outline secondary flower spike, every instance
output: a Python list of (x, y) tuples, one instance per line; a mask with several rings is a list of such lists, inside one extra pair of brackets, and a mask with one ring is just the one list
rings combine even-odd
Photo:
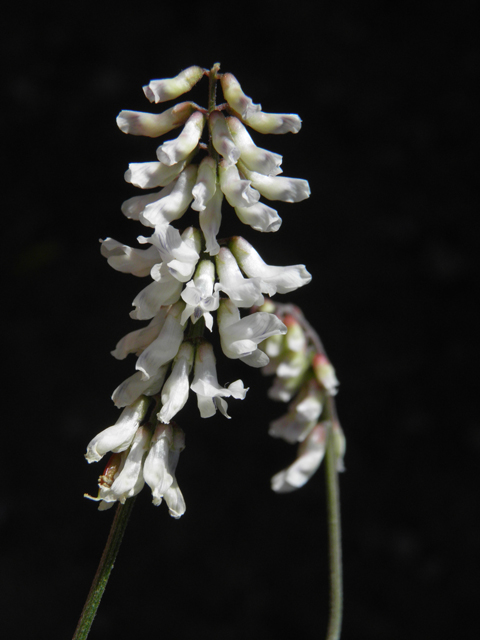
[[(132, 374), (116, 387), (111, 398), (122, 412), (116, 423), (94, 436), (87, 448), (87, 460), (93, 463), (110, 453), (99, 483), (98, 499), (101, 510), (134, 496), (147, 484), (156, 507), (165, 501), (172, 517), (179, 518), (185, 511), (185, 502), (175, 475), (180, 453), (185, 445), (185, 435), (176, 422), (193, 396), (197, 405), (199, 418), (210, 418), (218, 411), (229, 419), (227, 399), (245, 399), (248, 389), (235, 371), (244, 363), (252, 367), (271, 367), (285, 383), (291, 403), (287, 416), (270, 428), (289, 441), (301, 441), (316, 456), (304, 457), (276, 483), (280, 487), (298, 484), (321, 454), (311, 435), (322, 415), (324, 393), (331, 394), (337, 380), (327, 361), (316, 358), (310, 386), (304, 387), (303, 375), (312, 363), (301, 351), (281, 360), (291, 342), (291, 323), (264, 307), (264, 294), (287, 293), (310, 283), (311, 277), (304, 265), (276, 266), (265, 263), (253, 245), (255, 240), (222, 235), (221, 225), (226, 216), (244, 226), (248, 233), (279, 231), (282, 221), (278, 211), (264, 201), (295, 203), (308, 199), (311, 190), (306, 180), (281, 176), (283, 157), (259, 144), (258, 133), (297, 133), (302, 125), (298, 115), (267, 113), (246, 94), (232, 73), (221, 74), (219, 63), (209, 70), (194, 65), (169, 78), (151, 81), (143, 89), (150, 103), (159, 104), (183, 96), (205, 77), (208, 81), (205, 106), (187, 100), (153, 113), (121, 110), (116, 121), (122, 133), (153, 138), (150, 156), (143, 162), (130, 163), (124, 176), (133, 193), (120, 207), (125, 217), (143, 225), (144, 234), (137, 233), (138, 247), (109, 237), (101, 241), (101, 253), (115, 270), (144, 280), (132, 303), (131, 318), (143, 324), (118, 340), (112, 354), (117, 360), (132, 359)], [(210, 338), (220, 337), (219, 371)], [(230, 384), (221, 382), (225, 367)], [(205, 428), (202, 420), (191, 428)]]

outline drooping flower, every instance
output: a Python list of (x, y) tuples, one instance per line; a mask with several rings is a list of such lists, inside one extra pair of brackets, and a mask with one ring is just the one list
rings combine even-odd
[(211, 331), (213, 326), (213, 317), (211, 312), (215, 311), (219, 305), (219, 295), (218, 290), (214, 292), (215, 270), (213, 262), (209, 260), (202, 260), (198, 265), (194, 278), (185, 284), (186, 286), (181, 295), (186, 304), (185, 309), (182, 314), (181, 321), (183, 326), (190, 317), (194, 325), (201, 317), (204, 317), (206, 327)]
[(202, 68), (197, 66), (192, 66), (180, 72), (176, 77), (158, 80), (153, 80), (147, 85), (143, 87), (145, 95), (151, 102), (159, 103), (174, 99), (191, 90), (194, 85), (203, 77), (204, 72)]
[(139, 136), (158, 137), (184, 124), (187, 120), (195, 111), (195, 105), (191, 102), (184, 102), (174, 106), (160, 114), (154, 114), (134, 111), (122, 110), (117, 117), (116, 121), (118, 126), (121, 131), (127, 134)]
[(241, 360), (250, 366), (257, 367), (265, 366), (269, 360), (268, 356), (258, 348), (258, 344), (272, 335), (286, 333), (286, 327), (275, 315), (264, 312), (257, 312), (240, 319), (239, 309), (229, 300), (221, 300), (217, 316), (222, 349), (224, 353), (228, 358)]
[(217, 407), (225, 417), (230, 418), (227, 412), (228, 405), (224, 398), (231, 397), (238, 399), (244, 399), (247, 391), (241, 380), (237, 380), (226, 387), (221, 387), (218, 382), (216, 370), (216, 362), (212, 345), (207, 342), (203, 342), (196, 348), (195, 361), (195, 373), (191, 388), (197, 395), (197, 401), (200, 414), (202, 418), (208, 418), (215, 414)]
[(184, 342), (180, 347), (173, 361), (172, 370), (162, 389), (161, 395), (162, 407), (157, 416), (160, 422), (168, 424), (173, 417), (183, 408), (187, 401), (189, 393), (189, 375), (193, 365), (194, 351), (192, 344), (188, 342)]

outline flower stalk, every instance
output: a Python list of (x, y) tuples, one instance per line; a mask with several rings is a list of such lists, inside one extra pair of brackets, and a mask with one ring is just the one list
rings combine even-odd
[(123, 536), (135, 503), (135, 497), (129, 499), (123, 504), (118, 504), (105, 547), (101, 557), (100, 562), (89, 592), (72, 640), (84, 640), (87, 638), (109, 578), (119, 551)]

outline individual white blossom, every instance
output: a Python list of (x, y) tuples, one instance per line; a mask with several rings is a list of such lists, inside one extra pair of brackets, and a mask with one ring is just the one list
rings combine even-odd
[(168, 195), (146, 205), (139, 217), (140, 221), (145, 225), (157, 229), (167, 226), (169, 223), (182, 217), (187, 210), (193, 198), (192, 194), (192, 190), (195, 184), (197, 169), (197, 165), (189, 165), (185, 170), (180, 173)]
[(87, 448), (86, 459), (90, 463), (99, 461), (107, 452), (121, 452), (125, 450), (130, 446), (143, 418), (144, 418), (150, 402), (145, 398), (140, 398), (139, 400), (124, 409), (116, 423), (112, 426), (104, 430), (92, 439)]
[(282, 334), (286, 332), (286, 328), (276, 315), (264, 312), (257, 312), (240, 319), (239, 309), (229, 300), (221, 300), (217, 316), (222, 349), (227, 358), (240, 359), (247, 364), (254, 367), (261, 367), (266, 365), (269, 360), (268, 356), (256, 346), (270, 336), (278, 333)]
[(108, 503), (112, 503), (118, 501), (125, 504), (126, 499), (137, 495), (141, 490), (145, 483), (143, 473), (143, 466), (144, 460), (149, 448), (151, 438), (151, 434), (148, 428), (139, 426), (135, 434), (127, 454), (122, 460), (123, 463), (114, 477), (113, 483), (110, 488), (99, 484), (99, 498)]
[(216, 286), (217, 290), (222, 291), (227, 294), (232, 302), (238, 307), (250, 308), (255, 305), (261, 305), (264, 301), (258, 278), (244, 278), (234, 256), (228, 248), (222, 247), (216, 257), (217, 272), (219, 277), (219, 282)]
[(124, 201), (121, 207), (122, 213), (129, 219), (140, 221), (140, 216), (143, 212), (146, 206), (168, 196), (176, 185), (175, 180), (172, 180), (169, 184), (164, 187), (158, 192), (154, 192), (139, 196), (135, 196)]
[(260, 199), (260, 193), (252, 188), (249, 180), (241, 179), (237, 168), (237, 166), (228, 164), (223, 159), (219, 164), (219, 170), (220, 186), (229, 204), (233, 207), (248, 207), (255, 204)]
[(301, 120), (297, 114), (287, 114), (267, 113), (260, 111), (241, 118), (244, 123), (258, 132), (264, 134), (273, 134), (298, 133), (301, 127)]
[(271, 480), (271, 485), (273, 490), (279, 493), (283, 493), (290, 492), (305, 485), (306, 483), (318, 469), (324, 457), (326, 444), (326, 426), (322, 423), (318, 423), (312, 430), (304, 441), (300, 443), (296, 460), (289, 467), (273, 476)]
[(117, 359), (121, 360), (125, 358), (131, 353), (138, 355), (157, 337), (164, 323), (168, 307), (161, 307), (159, 311), (147, 326), (135, 331), (129, 333), (118, 342), (115, 349), (111, 354)]
[(197, 394), (197, 402), (201, 417), (206, 418), (213, 416), (218, 408), (225, 417), (230, 418), (227, 412), (228, 406), (224, 398), (228, 397), (232, 397), (236, 399), (244, 399), (247, 391), (241, 380), (237, 380), (226, 387), (221, 387), (218, 382), (216, 370), (216, 362), (212, 345), (207, 342), (203, 342), (196, 348), (194, 378), (190, 388)]
[(178, 519), (185, 511), (185, 501), (176, 481), (175, 473), (181, 451), (185, 448), (185, 439), (183, 431), (176, 425), (158, 424), (152, 437), (150, 448), (144, 464), (143, 472), (145, 481), (151, 488), (154, 506), (159, 506), (163, 498), (167, 504), (171, 516)]
[(200, 243), (200, 239), (198, 231), (191, 227), (187, 228), (181, 235), (177, 229), (169, 225), (155, 229), (157, 230), (149, 239), (141, 236), (137, 239), (141, 243), (150, 243), (156, 247), (160, 255), (162, 262), (152, 268), (151, 275), (155, 280), (161, 280), (161, 268), (166, 268), (171, 275), (181, 282), (187, 282), (192, 276), (199, 258)]
[(134, 111), (122, 110), (117, 117), (116, 121), (119, 128), (124, 133), (139, 136), (158, 137), (184, 124), (189, 117), (195, 110), (195, 105), (190, 102), (183, 102), (159, 114), (154, 114)]
[(291, 403), (287, 414), (270, 423), (269, 434), (283, 439), (290, 443), (300, 442), (304, 440), (308, 434), (313, 428), (320, 418), (324, 404), (324, 398), (323, 394), (315, 380), (310, 380), (300, 392), (293, 402)]
[(161, 366), (169, 362), (175, 357), (182, 342), (184, 331), (180, 322), (180, 318), (185, 306), (182, 300), (173, 305), (168, 312), (161, 330), (158, 336), (142, 353), (138, 359), (136, 365), (136, 369), (141, 372), (144, 380), (147, 380), (156, 375)]
[(133, 185), (142, 189), (148, 189), (162, 186), (166, 186), (180, 174), (185, 168), (190, 158), (189, 158), (171, 166), (166, 165), (160, 162), (130, 163), (129, 168), (124, 175), (125, 181)]
[(187, 401), (189, 393), (189, 375), (193, 365), (194, 351), (192, 344), (188, 342), (184, 342), (180, 347), (177, 354), (174, 359), (171, 373), (163, 387), (161, 395), (162, 407), (160, 411), (157, 415), (159, 421), (168, 424), (173, 417), (183, 408)]
[(186, 283), (186, 287), (182, 292), (181, 297), (185, 301), (186, 305), (181, 317), (181, 324), (184, 325), (189, 318), (195, 324), (202, 317), (204, 317), (206, 327), (211, 331), (213, 327), (213, 317), (211, 312), (216, 310), (219, 305), (219, 295), (218, 290), (214, 292), (215, 270), (214, 264), (209, 260), (202, 260), (198, 265), (194, 279)]
[(250, 97), (245, 95), (237, 79), (230, 73), (223, 73), (220, 79), (223, 94), (225, 99), (232, 110), (238, 113), (241, 117), (246, 119), (256, 113), (260, 112), (261, 108), (261, 104), (254, 104)]
[(242, 163), (248, 170), (261, 173), (261, 174), (275, 176), (281, 173), (282, 156), (273, 152), (257, 147), (253, 141), (247, 130), (239, 120), (235, 117), (229, 117), (226, 121), (234, 143), (239, 150)]
[(238, 167), (244, 176), (260, 194), (269, 200), (278, 200), (290, 203), (297, 203), (307, 199), (310, 195), (310, 188), (307, 180), (274, 175), (267, 175), (254, 171), (249, 170), (242, 161), (238, 161)]
[(147, 249), (136, 249), (121, 243), (111, 238), (107, 238), (101, 242), (101, 254), (106, 257), (109, 265), (113, 268), (124, 273), (130, 273), (138, 277), (143, 277), (148, 275), (151, 269), (159, 260), (159, 254), (156, 248), (152, 246)]
[(218, 111), (213, 111), (210, 115), (209, 120), (211, 129), (212, 143), (214, 148), (224, 159), (225, 166), (228, 166), (236, 164), (240, 157), (240, 151), (235, 145), (223, 114)]
[(203, 77), (204, 72), (202, 68), (198, 66), (192, 66), (180, 72), (176, 77), (151, 81), (148, 85), (143, 87), (145, 95), (151, 102), (160, 103), (174, 99), (191, 90), (194, 85)]
[(160, 392), (166, 377), (169, 366), (169, 362), (158, 368), (157, 372), (148, 379), (144, 379), (142, 372), (138, 371), (122, 382), (114, 391), (112, 395), (112, 400), (117, 408), (121, 408), (130, 405), (142, 395), (148, 396), (152, 396)]
[(202, 232), (204, 234), (206, 246), (204, 250), (212, 256), (216, 255), (220, 248), (220, 246), (217, 240), (217, 234), (220, 228), (222, 218), (221, 209), (223, 198), (223, 192), (218, 188), (217, 188), (212, 198), (207, 203), (205, 209), (200, 211), (199, 216), (199, 221)]
[(192, 190), (192, 194), (194, 201), (191, 207), (193, 210), (201, 212), (205, 210), (208, 203), (213, 197), (216, 191), (216, 164), (214, 159), (210, 156), (206, 156), (199, 165), (195, 184)]
[(281, 227), (282, 221), (277, 212), (277, 211), (261, 202), (258, 202), (248, 207), (235, 207), (235, 211), (240, 221), (245, 224), (250, 226), (255, 230), (262, 232), (276, 232)]
[(255, 249), (244, 239), (237, 236), (228, 244), (242, 270), (249, 278), (258, 278), (260, 286), (262, 292), (271, 296), (278, 292), (282, 294), (291, 292), (302, 286), (308, 284), (311, 280), (311, 276), (304, 265), (276, 266), (266, 264)]
[(200, 111), (195, 111), (188, 119), (180, 135), (175, 139), (164, 142), (157, 150), (157, 157), (159, 161), (168, 166), (171, 166), (185, 160), (189, 155), (197, 146), (203, 131), (205, 121), (205, 117)]

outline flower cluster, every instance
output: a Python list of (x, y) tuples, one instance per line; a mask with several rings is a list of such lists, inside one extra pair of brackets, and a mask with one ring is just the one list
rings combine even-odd
[(274, 304), (271, 300), (267, 300), (262, 308), (275, 313), (282, 319), (287, 329), (286, 334), (269, 337), (261, 346), (270, 359), (269, 363), (263, 369), (264, 375), (275, 374), (274, 382), (268, 393), (270, 399), (289, 403), (287, 413), (270, 423), (269, 434), (274, 437), (282, 439), (291, 444), (299, 443), (297, 458), (288, 468), (274, 475), (271, 482), (273, 490), (280, 493), (289, 492), (301, 487), (309, 480), (319, 467), (325, 454), (327, 434), (330, 428), (334, 439), (338, 471), (344, 470), (343, 459), (345, 448), (345, 439), (336, 415), (333, 397), (337, 392), (338, 381), (333, 367), (327, 357), (318, 336), (306, 321), (299, 309), (291, 305)]
[[(246, 127), (261, 133), (297, 133), (302, 125), (298, 115), (265, 113), (243, 91), (233, 74), (220, 74), (218, 64), (208, 71), (199, 67), (190, 67), (173, 78), (151, 81), (143, 90), (150, 102), (161, 103), (175, 98), (190, 90), (204, 76), (209, 77), (209, 106), (205, 109), (192, 102), (183, 102), (157, 114), (121, 110), (116, 122), (122, 132), (156, 138), (182, 126), (179, 137), (164, 142), (156, 150), (157, 161), (130, 164), (124, 180), (141, 189), (161, 189), (127, 199), (122, 206), (123, 214), (152, 230), (150, 237), (138, 236), (139, 248), (133, 248), (109, 237), (102, 241), (101, 252), (114, 269), (150, 280), (134, 299), (131, 317), (149, 324), (121, 338), (112, 354), (119, 359), (136, 354), (136, 372), (115, 388), (112, 398), (116, 406), (124, 409), (117, 423), (97, 435), (89, 444), (86, 457), (89, 462), (100, 460), (108, 451), (112, 454), (100, 479), (98, 497), (101, 510), (137, 494), (146, 482), (152, 490), (153, 501), (157, 506), (164, 497), (172, 516), (179, 517), (186, 508), (174, 474), (180, 451), (184, 448), (183, 431), (171, 421), (188, 401), (190, 390), (195, 393), (201, 418), (208, 418), (218, 410), (228, 417), (226, 398), (243, 399), (247, 391), (240, 379), (224, 387), (218, 383), (213, 345), (204, 337), (205, 329), (213, 333), (215, 313), (222, 352), (229, 359), (239, 359), (253, 367), (267, 367), (270, 356), (257, 345), (289, 332), (278, 316), (263, 309), (242, 317), (240, 310), (264, 304), (264, 294), (286, 293), (306, 284), (312, 279), (304, 265), (276, 266), (266, 264), (252, 245), (240, 236), (218, 240), (224, 200), (232, 207), (241, 222), (260, 232), (275, 232), (282, 222), (277, 212), (260, 199), (298, 202), (310, 196), (308, 181), (280, 176), (282, 156), (256, 146)], [(198, 214), (198, 225), (178, 229), (171, 224), (181, 219), (189, 208)], [(215, 100), (218, 79), (226, 102), (217, 106)], [(208, 140), (201, 141), (206, 128)]]

